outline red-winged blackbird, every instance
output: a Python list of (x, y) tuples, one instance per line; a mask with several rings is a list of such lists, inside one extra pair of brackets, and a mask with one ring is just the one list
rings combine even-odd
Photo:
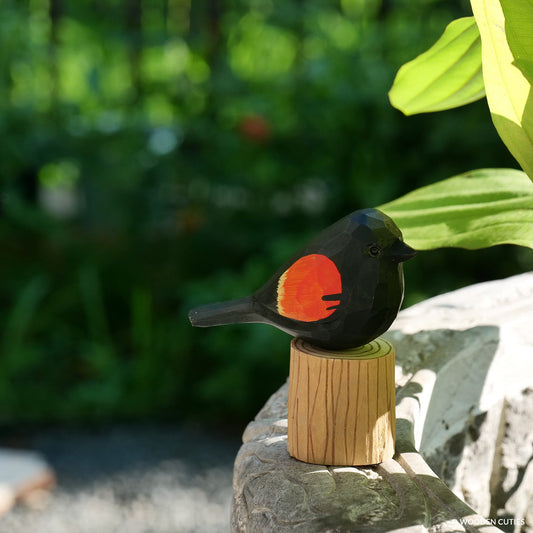
[(193, 326), (203, 327), (227, 324), (256, 322), (269, 324), (324, 349), (339, 350), (356, 347), (368, 343), (387, 330), (397, 315), (403, 299), (404, 285), (402, 263), (415, 255), (415, 251), (403, 242), (402, 234), (391, 218), (376, 209), (363, 209), (352, 213), (326, 229), (284, 264), (266, 284), (251, 296), (195, 308), (188, 315)]

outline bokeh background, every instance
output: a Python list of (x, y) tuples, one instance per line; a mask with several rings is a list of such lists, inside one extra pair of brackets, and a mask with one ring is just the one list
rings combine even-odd
[[(196, 420), (203, 424), (244, 425), (288, 374), (288, 336), (265, 325), (245, 325), (197, 331), (188, 324), (187, 311), (198, 304), (245, 295), (257, 289), (294, 250), (321, 229), (355, 209), (378, 205), (418, 187), (477, 167), (516, 166), (493, 129), (485, 101), (448, 112), (407, 118), (391, 107), (386, 96), (399, 66), (431, 46), (451, 19), (471, 14), (467, 0), (3, 0), (0, 7), (0, 324), (0, 423)], [(533, 268), (531, 252), (517, 247), (501, 246), (476, 252), (450, 249), (422, 253), (406, 265), (406, 305), (471, 283), (507, 276)]]

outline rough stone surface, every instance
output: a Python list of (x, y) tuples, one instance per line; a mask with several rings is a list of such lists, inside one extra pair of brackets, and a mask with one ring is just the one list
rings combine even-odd
[(385, 335), (395, 346), (397, 354), (397, 438), (395, 459), (371, 468), (342, 468), (302, 463), (291, 458), (286, 451), (287, 384), (274, 394), (247, 429), (235, 464), (232, 530), (236, 532), (335, 531), (484, 531), (497, 530), (479, 516), (489, 517), (502, 531), (533, 532), (533, 323), (533, 272), (504, 280), (476, 285), (428, 300), (401, 312), (391, 331)]
[[(254, 421), (248, 427), (243, 436), (244, 443), (236, 459), (234, 474), (234, 481), (242, 480), (246, 483), (242, 486), (235, 486), (235, 501), (233, 517), (233, 529), (237, 531), (255, 532), (270, 531), (288, 532), (293, 531), (349, 531), (350, 524), (362, 521), (371, 525), (387, 524), (391, 528), (397, 527), (398, 510), (407, 506), (409, 514), (404, 523), (426, 521), (426, 509), (418, 487), (410, 481), (402, 468), (391, 460), (391, 472), (374, 468), (329, 467), (304, 463), (291, 458), (287, 453), (286, 420), (288, 387), (284, 385), (269, 401)], [(398, 496), (399, 489), (403, 496)]]
[[(430, 394), (426, 412), (415, 419), (416, 433), (415, 445), (438, 475), (451, 487), (453, 491), (481, 514), (503, 522), (511, 518), (525, 530), (533, 531), (533, 521), (527, 510), (533, 508), (533, 492), (531, 460), (533, 456), (533, 326), (533, 272), (503, 280), (476, 285), (437, 297), (403, 311), (387, 337), (397, 348), (397, 364), (401, 367), (403, 383), (409, 385), (409, 379), (421, 369), (432, 372), (433, 387), (425, 387)], [(403, 388), (396, 395), (401, 401)]]

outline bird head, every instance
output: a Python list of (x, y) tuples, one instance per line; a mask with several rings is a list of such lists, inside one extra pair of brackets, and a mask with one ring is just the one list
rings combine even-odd
[(415, 256), (417, 252), (403, 241), (403, 237), (400, 230), (393, 220), (382, 212), (376, 209), (363, 209), (352, 214), (356, 217), (354, 221), (367, 230), (365, 237), (364, 254), (371, 258), (382, 258), (398, 264), (408, 260)]

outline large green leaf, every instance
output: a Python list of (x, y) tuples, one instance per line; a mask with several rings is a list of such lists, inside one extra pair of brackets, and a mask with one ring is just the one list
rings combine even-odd
[(523, 172), (511, 169), (481, 169), (450, 178), (416, 190), (379, 208), (395, 220), (402, 231), (406, 242), (415, 248), (421, 250), (445, 247), (459, 247), (471, 249), (477, 249), (505, 243), (515, 244), (533, 248), (533, 184)]
[[(506, 21), (499, 0), (471, 0), (474, 15), (481, 35), (483, 71), (486, 94), (494, 125), (505, 144), (527, 174), (533, 180), (533, 115), (531, 85), (524, 73), (515, 64), (515, 59), (507, 41), (508, 35), (514, 47), (520, 49), (523, 43), (530, 43), (529, 39), (521, 41), (515, 37), (533, 31), (532, 26), (527, 26), (528, 18), (520, 19), (527, 13), (530, 21), (533, 7), (529, 2), (516, 1), (515, 8), (510, 1), (505, 4), (508, 17)], [(526, 48), (525, 54), (518, 58), (522, 68), (530, 69), (533, 51)]]
[(407, 115), (444, 110), (467, 104), (481, 98), (485, 95), (481, 63), (481, 43), (479, 33), (473, 17), (465, 17), (454, 21), (448, 25), (439, 40), (427, 51), (400, 68), (389, 93), (391, 104)]
[(514, 59), (513, 64), (519, 68), (531, 84), (533, 80), (533, 0), (500, 0), (505, 20), (505, 27), (508, 44)]

